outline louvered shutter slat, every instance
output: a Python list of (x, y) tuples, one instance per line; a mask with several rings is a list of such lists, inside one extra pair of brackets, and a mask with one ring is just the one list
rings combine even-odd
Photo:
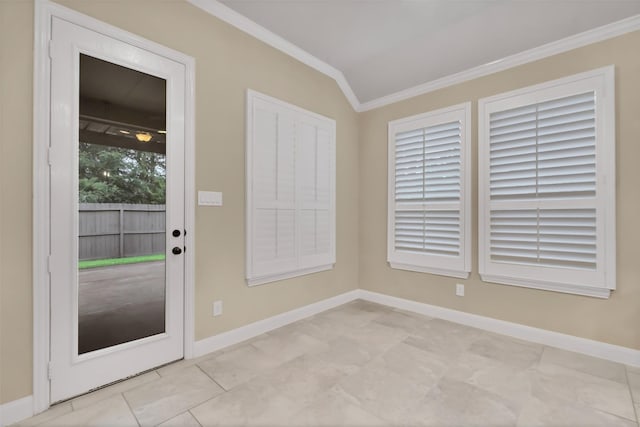
[(414, 252), (458, 255), (460, 250), (460, 230), (459, 211), (410, 211), (396, 210), (395, 215), (395, 250), (409, 250)]
[[(528, 114), (522, 114), (523, 108), (491, 115), (489, 138), (489, 170), (490, 200), (507, 200), (512, 199), (531, 200), (543, 204), (546, 197), (584, 197), (595, 196), (596, 186), (595, 147), (595, 99), (593, 93), (586, 93), (528, 106)], [(591, 208), (579, 209), (541, 209), (491, 209), (489, 223), (490, 259), (499, 262), (594, 270), (596, 266), (596, 210)], [(530, 131), (532, 114), (536, 117), (534, 130), (535, 138), (523, 140), (523, 132)]]
[(389, 171), (388, 241), (387, 250), (388, 260), (392, 268), (431, 273), (464, 278), (469, 272), (468, 227), (466, 216), (463, 210), (468, 204), (465, 189), (469, 174), (463, 164), (468, 148), (469, 131), (467, 126), (471, 113), (471, 103), (461, 105), (389, 122)]

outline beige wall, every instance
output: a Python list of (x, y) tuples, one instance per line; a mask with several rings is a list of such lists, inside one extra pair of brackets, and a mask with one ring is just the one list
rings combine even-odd
[[(196, 59), (196, 189), (224, 192), (224, 206), (220, 208), (196, 208), (196, 339), (202, 339), (249, 323), (358, 288), (358, 199), (352, 195), (358, 194), (358, 139), (357, 116), (333, 80), (182, 1), (130, 0), (86, 1), (61, 1), (66, 6), (192, 56)], [(335, 119), (337, 123), (337, 262), (334, 270), (251, 288), (247, 287), (244, 278), (244, 138), (245, 92), (248, 87)], [(1, 271), (0, 404), (31, 394), (32, 372), (31, 194), (32, 182), (32, 89), (33, 3), (25, 0), (1, 0), (0, 5), (1, 95), (2, 119), (1, 158)], [(215, 318), (211, 316), (213, 300), (224, 300), (224, 315)]]
[[(360, 288), (431, 304), (633, 348), (640, 349), (640, 260), (638, 255), (640, 204), (640, 169), (637, 162), (640, 157), (640, 57), (637, 53), (640, 45), (640, 31), (492, 75), (467, 82), (364, 113), (360, 115), (360, 213)], [(478, 274), (477, 227), (477, 99), (603, 66), (616, 64), (617, 162), (617, 270), (618, 280), (617, 289), (607, 300), (481, 282)], [(386, 262), (387, 121), (460, 103), (471, 100), (473, 106), (472, 135), (472, 201), (473, 251), (472, 274), (468, 280), (394, 270)], [(465, 297), (455, 297), (455, 283), (465, 283)]]
[[(640, 118), (640, 57), (635, 53), (640, 43), (640, 33), (634, 33), (358, 115), (354, 113), (333, 80), (181, 1), (129, 0), (62, 1), (67, 6), (185, 53), (196, 58), (196, 179), (197, 189), (223, 191), (225, 205), (221, 208), (196, 208), (196, 339), (201, 339), (359, 287), (414, 300), (640, 349), (640, 269), (635, 242), (640, 241), (640, 228), (635, 223), (640, 216), (640, 169), (635, 164), (640, 155)], [(473, 128), (477, 123), (477, 98), (614, 63), (616, 67), (618, 140), (618, 289), (608, 301), (485, 283), (479, 281), (475, 248), (472, 277), (464, 281), (423, 274), (391, 270), (386, 263), (386, 125), (390, 120), (470, 100), (474, 102)], [(244, 97), (247, 86), (337, 120), (337, 264), (335, 270), (251, 288), (244, 281)], [(4, 0), (0, 2), (0, 130), (0, 368), (0, 404), (31, 394), (32, 370), (31, 196), (32, 180), (32, 87), (33, 3), (28, 0)], [(213, 300), (224, 300), (224, 316), (213, 318), (210, 314)], [(467, 284), (465, 298), (454, 297), (455, 282)], [(472, 174), (476, 176), (476, 132), (474, 128)], [(474, 190), (473, 223), (477, 231), (477, 194)]]
[(32, 360), (32, 318), (31, 249), (32, 229), (31, 216), (32, 152), (32, 115), (33, 25), (33, 6), (31, 2), (15, 1), (5, 2), (0, 0), (0, 135), (0, 229), (0, 404), (24, 396), (31, 394)]

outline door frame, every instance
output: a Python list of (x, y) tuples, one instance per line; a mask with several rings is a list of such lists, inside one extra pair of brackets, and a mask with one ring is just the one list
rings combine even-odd
[(185, 166), (185, 228), (189, 233), (185, 236), (184, 281), (184, 359), (194, 358), (195, 326), (194, 290), (195, 256), (195, 155), (195, 59), (189, 56), (47, 0), (36, 0), (34, 16), (33, 171), (33, 363), (33, 410), (36, 414), (50, 408), (50, 396), (49, 364), (50, 358), (50, 273), (50, 185), (49, 172), (51, 68), (50, 55), (51, 23), (53, 16), (170, 59), (185, 66)]

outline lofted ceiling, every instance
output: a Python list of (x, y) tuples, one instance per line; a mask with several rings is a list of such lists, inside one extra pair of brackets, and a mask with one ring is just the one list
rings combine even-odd
[(640, 0), (221, 0), (223, 4), (343, 73), (360, 103), (366, 103), (423, 84), (482, 65), (592, 29), (640, 14)]

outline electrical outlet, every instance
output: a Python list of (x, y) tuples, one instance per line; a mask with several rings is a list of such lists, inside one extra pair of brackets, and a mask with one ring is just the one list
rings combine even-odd
[(465, 292), (464, 288), (464, 284), (456, 284), (456, 295), (461, 297), (464, 296), (464, 292)]
[(213, 316), (217, 316), (222, 315), (223, 311), (223, 302), (220, 300), (216, 301), (214, 301), (213, 308)]

